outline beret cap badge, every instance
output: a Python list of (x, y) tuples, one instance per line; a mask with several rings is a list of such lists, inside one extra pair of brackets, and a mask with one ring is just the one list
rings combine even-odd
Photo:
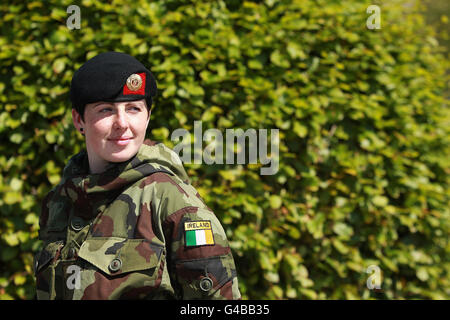
[(136, 74), (133, 74), (129, 76), (126, 82), (126, 84), (129, 90), (134, 91), (136, 91), (140, 89), (142, 85), (142, 79), (140, 75)]

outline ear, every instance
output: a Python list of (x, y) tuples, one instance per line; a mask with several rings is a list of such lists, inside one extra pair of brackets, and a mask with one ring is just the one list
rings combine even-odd
[(82, 134), (83, 134), (80, 130), (80, 129), (85, 127), (85, 123), (84, 122), (81, 118), (80, 114), (74, 109), (72, 109), (72, 117), (73, 123), (76, 129)]

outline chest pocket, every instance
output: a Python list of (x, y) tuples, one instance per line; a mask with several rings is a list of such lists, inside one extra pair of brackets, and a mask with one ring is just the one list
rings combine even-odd
[(156, 238), (151, 241), (143, 239), (127, 239), (115, 237), (109, 237), (105, 238), (90, 238), (84, 241), (78, 252), (78, 257), (81, 261), (82, 270), (81, 279), (81, 285), (79, 295), (76, 291), (74, 298), (93, 299), (135, 299), (142, 298), (152, 293), (159, 285), (161, 281), (165, 258), (165, 247), (163, 243)]
[(162, 242), (157, 239), (150, 241), (143, 239), (129, 239), (114, 237), (107, 238), (90, 238), (84, 241), (78, 251), (76, 258), (64, 260), (60, 259), (60, 253), (64, 245), (60, 242), (51, 243), (44, 247), (37, 259), (35, 265), (37, 292), (37, 299), (93, 299), (97, 300), (118, 299), (140, 299), (152, 294), (160, 286), (165, 258), (165, 247)]

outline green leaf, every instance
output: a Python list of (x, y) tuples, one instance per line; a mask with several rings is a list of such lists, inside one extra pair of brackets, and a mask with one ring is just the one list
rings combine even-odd
[(319, 212), (312, 220), (308, 221), (306, 225), (308, 230), (312, 235), (315, 239), (317, 239), (323, 236), (323, 227), (325, 220), (325, 216), (323, 213)]
[(18, 234), (14, 233), (8, 233), (10, 234), (6, 234), (2, 235), (2, 239), (10, 246), (17, 246), (19, 243), (19, 239)]
[(152, 130), (152, 134), (156, 140), (166, 140), (169, 136), (169, 131), (167, 128), (163, 127), (159, 128), (156, 128)]
[(274, 272), (266, 272), (264, 276), (266, 280), (272, 283), (279, 283), (280, 279), (278, 273)]
[(289, 60), (287, 60), (278, 50), (274, 50), (270, 56), (271, 62), (275, 65), (284, 68), (289, 68), (290, 66)]
[(10, 137), (10, 141), (14, 143), (19, 144), (23, 141), (23, 134), (21, 133), (13, 133)]
[(312, 300), (316, 300), (318, 297), (316, 292), (310, 289), (304, 288), (300, 288), (300, 292), (304, 297)]
[(352, 236), (353, 235), (353, 231), (352, 227), (344, 223), (338, 222), (336, 223), (335, 223), (333, 227), (333, 231), (338, 235), (343, 237), (344, 238), (348, 238)]
[(62, 72), (64, 70), (65, 66), (65, 58), (59, 58), (54, 61), (52, 67), (53, 71), (58, 74)]
[(276, 195), (271, 195), (269, 199), (270, 206), (272, 209), (276, 209), (280, 208), (282, 204), (282, 200), (280, 196)]
[(308, 132), (308, 131), (307, 127), (303, 125), (298, 122), (295, 122), (293, 127), (293, 131), (301, 138), (305, 138)]
[(196, 85), (192, 83), (183, 82), (179, 84), (191, 95), (196, 96), (203, 96), (205, 93), (202, 87)]
[(9, 205), (11, 205), (20, 202), (22, 199), (22, 197), (20, 193), (16, 192), (6, 192), (4, 198), (4, 202)]
[(53, 130), (51, 131), (47, 131), (45, 135), (45, 137), (46, 141), (50, 144), (52, 144), (56, 143), (57, 138), (57, 134)]
[(260, 61), (256, 59), (251, 59), (253, 60), (249, 60), (248, 63), (249, 68), (254, 69), (261, 70), (263, 69), (263, 65)]
[(287, 51), (292, 58), (295, 59), (299, 58), (299, 59), (303, 60), (307, 58), (306, 54), (303, 51), (298, 43), (292, 42), (288, 42), (287, 49)]
[(429, 278), (429, 275), (426, 269), (427, 268), (419, 268), (416, 273), (417, 278), (418, 278), (422, 281), (426, 282)]
[(236, 177), (235, 173), (233, 171), (229, 170), (225, 171), (226, 170), (220, 170), (219, 172), (220, 176), (226, 180), (231, 181), (235, 181)]
[(299, 239), (301, 235), (300, 230), (296, 227), (289, 227), (288, 235), (292, 238), (295, 239)]
[(260, 265), (263, 269), (270, 270), (272, 270), (273, 266), (267, 253), (261, 252), (259, 255), (259, 259)]
[(25, 222), (28, 224), (34, 225), (38, 225), (39, 221), (39, 217), (34, 213), (30, 213), (26, 215)]
[(185, 114), (183, 112), (179, 111), (175, 111), (175, 116), (178, 120), (181, 125), (185, 124), (187, 122), (187, 118)]
[(334, 239), (333, 238), (332, 243), (334, 246), (340, 253), (345, 255), (349, 253), (349, 247), (347, 246), (338, 239)]
[(126, 46), (135, 47), (139, 44), (140, 44), (141, 40), (139, 39), (138, 38), (135, 33), (126, 32), (128, 33), (124, 33), (121, 40), (121, 43)]
[(19, 274), (14, 277), (14, 283), (16, 286), (20, 286), (24, 284), (25, 284), (26, 280), (26, 277), (22, 275)]
[(17, 191), (21, 190), (23, 183), (23, 181), (14, 177), (13, 179), (12, 177), (10, 184), (11, 188), (13, 191)]
[(372, 199), (373, 204), (374, 204), (379, 207), (385, 207), (388, 203), (389, 199), (383, 196), (374, 196)]

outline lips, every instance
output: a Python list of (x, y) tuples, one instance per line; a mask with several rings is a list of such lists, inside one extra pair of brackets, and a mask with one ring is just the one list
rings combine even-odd
[(109, 138), (109, 140), (116, 141), (124, 141), (132, 139), (132, 137), (119, 137), (117, 138)]
[(117, 138), (112, 138), (108, 139), (108, 140), (116, 145), (121, 146), (125, 146), (134, 138), (130, 137), (119, 137)]

